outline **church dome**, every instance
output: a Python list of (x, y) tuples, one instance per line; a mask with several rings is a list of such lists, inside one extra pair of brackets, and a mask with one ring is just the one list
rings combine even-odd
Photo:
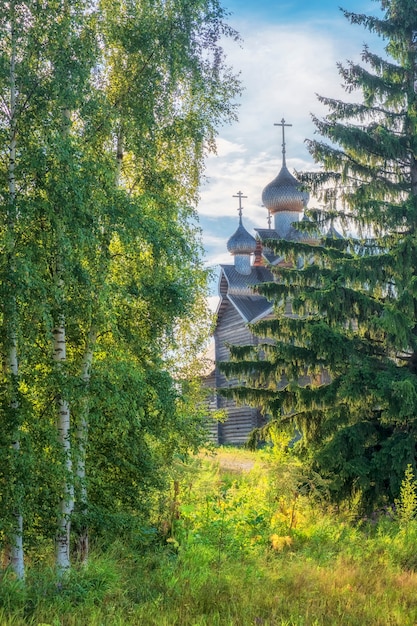
[(256, 241), (254, 237), (245, 229), (240, 218), (239, 227), (233, 235), (229, 239), (227, 243), (227, 248), (230, 253), (234, 255), (240, 255), (245, 254), (249, 255), (255, 252), (256, 248)]
[(265, 187), (262, 193), (262, 202), (272, 214), (282, 211), (287, 211), (302, 212), (309, 199), (309, 194), (301, 190), (299, 181), (289, 172), (284, 161), (280, 171), (276, 178)]

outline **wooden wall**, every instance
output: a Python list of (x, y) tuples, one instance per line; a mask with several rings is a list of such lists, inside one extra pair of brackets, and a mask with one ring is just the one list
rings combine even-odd
[[(228, 414), (226, 422), (218, 424), (218, 443), (240, 445), (246, 442), (251, 431), (256, 427), (265, 422), (258, 409), (242, 405), (237, 405), (234, 401), (226, 399), (218, 394), (217, 399), (217, 408), (226, 410)], [(257, 345), (257, 339), (249, 331), (246, 325), (231, 303), (226, 303), (221, 312), (215, 333), (215, 359), (216, 363), (229, 360), (230, 354), (226, 344), (239, 345)], [(216, 369), (216, 388), (229, 387), (239, 384), (237, 380), (229, 380)]]

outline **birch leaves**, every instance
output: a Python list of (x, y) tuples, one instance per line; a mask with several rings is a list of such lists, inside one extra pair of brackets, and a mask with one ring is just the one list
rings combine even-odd
[[(106, 498), (95, 491), (103, 480), (99, 467), (105, 472), (123, 462), (123, 449), (117, 441), (115, 457), (102, 465), (93, 459), (100, 454), (99, 412), (110, 426), (126, 417), (130, 432), (132, 485), (145, 484), (162, 459), (143, 438), (145, 430), (157, 443), (175, 431), (175, 384), (164, 370), (163, 351), (180, 318), (190, 316), (195, 299), (201, 297), (206, 280), (196, 231), (190, 223), (205, 155), (219, 124), (235, 116), (231, 102), (240, 87), (224, 63), (219, 41), (222, 34), (235, 36), (224, 23), (224, 11), (216, 1), (102, 2), (92, 4), (83, 0), (3, 2), (0, 9), (0, 195), (3, 208), (0, 217), (0, 244), (3, 254), (0, 266), (0, 348), (4, 365), (1, 386), (1, 483), (7, 486), (2, 494), (0, 539), (7, 554), (20, 550), (19, 564), (13, 566), (19, 579), (24, 577), (22, 528), (30, 540), (36, 519), (46, 537), (58, 536), (58, 568), (64, 572), (70, 565), (70, 524), (75, 512), (85, 547), (90, 495), (103, 512), (110, 503), (118, 480), (111, 480)], [(132, 507), (131, 494), (118, 500), (121, 509)], [(109, 387), (121, 393), (118, 407), (109, 396)], [(140, 446), (149, 462), (143, 476)], [(158, 379), (165, 382), (150, 393), (153, 382)], [(167, 433), (159, 427), (166, 414)], [(187, 428), (180, 424), (181, 437), (186, 439)], [(125, 392), (126, 380), (137, 381)]]

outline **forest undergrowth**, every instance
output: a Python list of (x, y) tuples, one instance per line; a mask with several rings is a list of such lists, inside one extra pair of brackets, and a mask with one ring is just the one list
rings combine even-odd
[(410, 468), (404, 479), (401, 499), (390, 507), (369, 518), (357, 516), (354, 504), (338, 510), (326, 504), (326, 485), (317, 480), (309, 484), (303, 475), (303, 468), (284, 446), (274, 448), (252, 453), (242, 450), (221, 449), (215, 456), (209, 452), (186, 464), (179, 462), (173, 470), (171, 489), (155, 506), (155, 519), (153, 528), (140, 528), (118, 537), (93, 539), (93, 549), (87, 566), (74, 567), (70, 574), (58, 583), (52, 568), (53, 556), (41, 544), (31, 556), (25, 585), (14, 579), (9, 571), (3, 571), (0, 587), (0, 625), (5, 626), (132, 626), (261, 626), (388, 625), (409, 626), (417, 624), (417, 559), (416, 482)]

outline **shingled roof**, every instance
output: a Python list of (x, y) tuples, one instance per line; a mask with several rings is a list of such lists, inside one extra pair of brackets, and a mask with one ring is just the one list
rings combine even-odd
[[(262, 317), (272, 310), (271, 304), (267, 299), (262, 296), (258, 295), (254, 292), (254, 287), (260, 283), (273, 281), (273, 276), (269, 268), (252, 266), (250, 275), (243, 275), (236, 271), (234, 265), (222, 265), (220, 278), (219, 289), (222, 300), (226, 299), (234, 306), (242, 318), (246, 323), (251, 322), (258, 318)], [(221, 305), (218, 310), (218, 314), (220, 313)]]

